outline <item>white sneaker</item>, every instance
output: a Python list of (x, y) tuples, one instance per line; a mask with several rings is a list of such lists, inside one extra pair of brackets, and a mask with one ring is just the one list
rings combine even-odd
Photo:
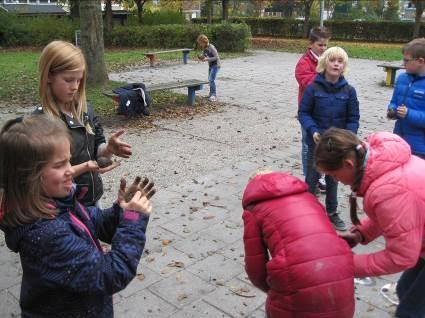
[(399, 301), (396, 290), (397, 283), (390, 283), (381, 287), (380, 292), (380, 293), (386, 300), (395, 305), (399, 305)]
[(216, 102), (217, 101), (217, 97), (213, 95), (211, 96), (207, 99), (211, 102)]

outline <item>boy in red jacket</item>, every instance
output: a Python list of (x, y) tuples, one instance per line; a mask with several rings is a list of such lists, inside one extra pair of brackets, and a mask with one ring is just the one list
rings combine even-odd
[(323, 207), (313, 195), (307, 191), (307, 185), (299, 179), (286, 173), (276, 172), (257, 174), (248, 184), (243, 195), (243, 207), (245, 258), (245, 268), (249, 278), (254, 285), (268, 294), (266, 305), (267, 318), (285, 318), (289, 317), (308, 318), (352, 318), (354, 313), (354, 273), (353, 256), (348, 245), (336, 233), (327, 217)]
[[(305, 54), (301, 57), (296, 66), (295, 71), (295, 77), (299, 85), (298, 100), (298, 105), (299, 105), (305, 90), (308, 85), (313, 82), (314, 79), (317, 74), (316, 67), (317, 69), (318, 59), (324, 52), (327, 48), (330, 35), (325, 27), (316, 27), (310, 30), (309, 39), (310, 44)], [(307, 159), (307, 145), (306, 140), (307, 134), (301, 126), (302, 140), (302, 149), (301, 153), (303, 173), (306, 177), (308, 168)], [(319, 189), (322, 193), (326, 191), (324, 178), (320, 178), (318, 185)]]

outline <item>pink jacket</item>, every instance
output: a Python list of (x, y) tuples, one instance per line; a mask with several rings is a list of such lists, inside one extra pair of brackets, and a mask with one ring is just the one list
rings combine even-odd
[(338, 237), (329, 220), (323, 207), (314, 196), (307, 191), (307, 185), (296, 177), (281, 172), (275, 172), (263, 175), (259, 175), (250, 181), (244, 192), (243, 201), (245, 268), (249, 278), (254, 285), (268, 293), (266, 305), (267, 318), (277, 318), (352, 318), (354, 313), (353, 255), (347, 244)]
[(299, 104), (301, 100), (305, 90), (308, 85), (313, 82), (314, 79), (317, 74), (316, 69), (318, 61), (312, 54), (310, 49), (307, 49), (306, 53), (301, 57), (296, 66), (295, 71), (295, 77), (299, 85), (298, 104)]
[(364, 209), (368, 217), (363, 219), (358, 227), (365, 239), (364, 245), (382, 235), (385, 240), (385, 249), (376, 253), (354, 256), (355, 276), (359, 277), (384, 275), (403, 271), (414, 266), (417, 262), (420, 255), (425, 256), (424, 240), (425, 214), (425, 161), (411, 154), (410, 146), (399, 136), (386, 132), (371, 134), (367, 141), (369, 148), (369, 154), (359, 195), (364, 196)]

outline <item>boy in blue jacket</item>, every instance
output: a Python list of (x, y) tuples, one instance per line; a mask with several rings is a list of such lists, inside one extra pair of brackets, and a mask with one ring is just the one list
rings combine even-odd
[(402, 137), (410, 146), (414, 155), (425, 159), (425, 38), (419, 38), (413, 40), (405, 45), (402, 50), (403, 56), (403, 62), (406, 68), (406, 73), (402, 73), (397, 79), (392, 98), (388, 106), (387, 115), (389, 119), (396, 119), (394, 133)]

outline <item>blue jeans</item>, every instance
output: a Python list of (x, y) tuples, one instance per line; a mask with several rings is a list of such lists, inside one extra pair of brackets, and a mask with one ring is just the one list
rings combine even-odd
[(215, 81), (217, 74), (219, 70), (219, 67), (215, 66), (211, 66), (213, 67), (209, 67), (208, 76), (208, 78), (210, 90), (209, 96), (216, 96), (216, 86)]
[(419, 258), (419, 260), (414, 267), (403, 272), (397, 284), (396, 290), (400, 301), (400, 303), (396, 311), (396, 318), (425, 318), (425, 261), (423, 258)]
[(301, 151), (302, 167), (304, 176), (308, 175), (307, 174), (308, 167), (307, 152), (308, 148), (307, 141), (307, 133), (305, 129), (301, 126), (301, 131), (302, 141), (301, 139), (302, 146)]
[[(314, 165), (314, 151), (315, 145), (308, 145), (307, 156), (308, 167), (306, 176), (305, 181), (308, 186), (308, 191), (313, 194), (315, 194), (316, 187), (317, 183), (321, 176), (321, 174), (315, 170)], [(338, 204), (337, 198), (338, 182), (331, 177), (326, 175), (325, 177), (326, 183), (326, 211), (328, 215), (334, 215), (336, 212)]]

